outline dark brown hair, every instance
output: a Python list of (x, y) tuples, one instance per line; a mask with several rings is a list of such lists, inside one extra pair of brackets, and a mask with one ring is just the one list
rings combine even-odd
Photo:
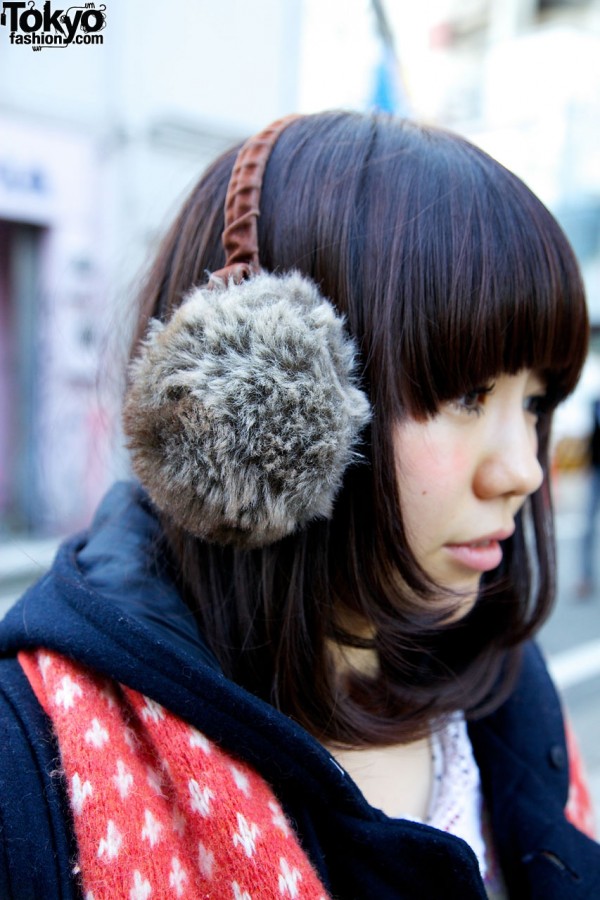
[[(497, 704), (511, 681), (517, 647), (537, 629), (551, 607), (554, 589), (554, 540), (548, 479), (523, 508), (499, 569), (483, 578), (479, 602), (463, 621), (444, 626), (433, 586), (414, 561), (405, 537), (397, 489), (392, 434), (394, 423), (407, 415), (424, 418), (435, 413), (442, 401), (458, 397), (498, 375), (529, 367), (544, 375), (548, 389), (547, 409), (539, 421), (539, 459), (547, 477), (551, 409), (575, 387), (587, 350), (588, 325), (582, 283), (571, 248), (553, 217), (518, 178), (459, 136), (397, 119), (331, 112), (298, 119), (283, 132), (266, 167), (259, 222), (260, 261), (265, 270), (284, 272), (294, 268), (311, 277), (346, 316), (360, 349), (364, 384), (373, 404), (373, 420), (361, 448), (365, 461), (349, 468), (333, 516), (267, 548), (251, 551), (206, 544), (163, 521), (180, 588), (227, 675), (295, 718), (321, 739), (358, 745), (409, 740), (420, 735), (437, 715), (459, 708), (478, 716)], [(165, 319), (188, 291), (225, 263), (221, 243), (224, 197), (236, 153), (232, 151), (216, 161), (198, 184), (162, 244), (141, 295), (139, 340), (151, 315)], [(331, 643), (376, 649), (380, 667), (373, 676), (356, 671), (341, 680), (332, 662)]]

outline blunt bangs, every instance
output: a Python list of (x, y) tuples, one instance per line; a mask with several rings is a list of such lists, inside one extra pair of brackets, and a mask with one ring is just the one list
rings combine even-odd
[[(537, 371), (546, 381), (550, 409), (574, 389), (587, 353), (589, 326), (582, 281), (572, 249), (554, 217), (520, 180), (482, 151), (452, 135), (402, 125), (404, 145), (391, 161), (389, 147), (385, 149), (379, 165), (374, 151), (364, 187), (379, 196), (372, 212), (378, 219), (371, 224), (379, 239), (369, 243), (379, 247), (377, 270), (367, 277), (384, 299), (372, 302), (373, 314), (380, 317), (380, 326), (372, 326), (383, 342), (388, 377), (396, 383), (396, 404), (417, 417), (435, 413), (441, 403), (487, 383), (501, 373), (515, 374), (524, 367)], [(383, 198), (369, 182), (380, 177), (384, 167), (389, 188)], [(427, 153), (421, 152), (425, 138)]]

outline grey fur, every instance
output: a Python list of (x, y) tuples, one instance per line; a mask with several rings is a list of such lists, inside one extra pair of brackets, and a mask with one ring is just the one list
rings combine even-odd
[(317, 517), (329, 517), (346, 468), (356, 454), (352, 447), (370, 416), (369, 402), (355, 382), (355, 346), (345, 332), (343, 320), (310, 280), (294, 272), (281, 277), (263, 272), (242, 283), (195, 289), (166, 325), (154, 321), (141, 351), (131, 368), (131, 385), (126, 400), (124, 418), (134, 470), (156, 504), (189, 532), (210, 541), (257, 547), (277, 540)]

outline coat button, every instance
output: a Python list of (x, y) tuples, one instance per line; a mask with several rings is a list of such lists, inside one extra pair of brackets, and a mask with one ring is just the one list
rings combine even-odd
[(565, 768), (567, 764), (567, 754), (563, 746), (556, 744), (551, 746), (549, 753), (549, 758), (551, 766), (558, 770), (561, 770)]

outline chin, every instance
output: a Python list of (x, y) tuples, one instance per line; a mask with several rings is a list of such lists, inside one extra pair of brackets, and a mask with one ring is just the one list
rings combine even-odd
[(465, 618), (473, 609), (477, 603), (479, 592), (478, 586), (475, 591), (471, 585), (467, 588), (456, 588), (455, 591), (448, 600), (449, 612), (444, 621), (449, 624), (458, 622)]

